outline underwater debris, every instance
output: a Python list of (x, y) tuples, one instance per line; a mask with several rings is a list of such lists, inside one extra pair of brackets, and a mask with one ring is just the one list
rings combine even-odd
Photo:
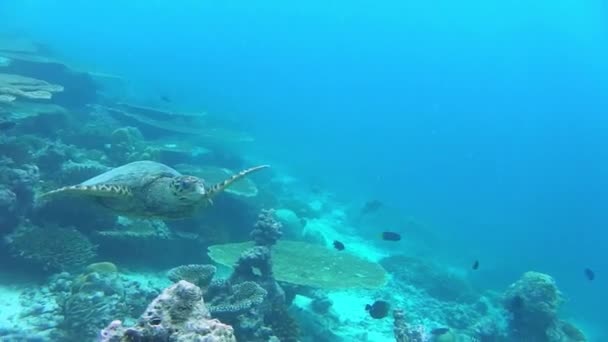
[(209, 204), (214, 196), (249, 174), (268, 167), (264, 165), (244, 170), (212, 186), (207, 186), (203, 180), (193, 176), (185, 176), (173, 169), (163, 164), (151, 161), (139, 161), (120, 166), (77, 185), (64, 187), (42, 194), (40, 199), (47, 199), (51, 196), (62, 194), (67, 194), (98, 199), (97, 202), (113, 212), (124, 216), (169, 219), (178, 219), (192, 216), (201, 208)]
[(100, 334), (100, 342), (141, 341), (202, 341), (225, 342), (236, 342), (233, 329), (228, 325), (222, 323), (216, 319), (211, 319), (209, 312), (202, 298), (202, 292), (200, 288), (186, 281), (182, 280), (166, 289), (155, 299), (151, 303), (139, 319), (138, 324), (132, 327), (125, 327), (120, 320), (112, 321)]
[(387, 316), (390, 309), (390, 305), (388, 302), (381, 300), (377, 300), (372, 305), (368, 304), (365, 306), (365, 310), (369, 313), (372, 318), (377, 319), (381, 319), (386, 317)]
[[(376, 288), (384, 286), (387, 280), (386, 271), (378, 264), (362, 259), (354, 255), (329, 249), (324, 246), (297, 241), (279, 241), (272, 249), (273, 273), (277, 281), (318, 288), (333, 289), (362, 288)], [(235, 264), (243, 251), (253, 247), (253, 242), (244, 242), (210, 246), (208, 254), (212, 260), (220, 264), (231, 267)]]

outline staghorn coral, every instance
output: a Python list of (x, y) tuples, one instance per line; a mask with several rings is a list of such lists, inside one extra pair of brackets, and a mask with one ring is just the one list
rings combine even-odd
[(250, 234), (251, 237), (257, 246), (271, 246), (275, 245), (282, 235), (282, 224), (277, 221), (274, 216), (274, 210), (270, 209), (271, 210), (262, 210), (258, 217), (258, 221), (254, 224), (254, 228)]
[(0, 73), (0, 94), (21, 98), (36, 100), (47, 100), (51, 99), (54, 93), (61, 92), (63, 91), (63, 87), (59, 85), (51, 84), (45, 81), (19, 75), (13, 74)]
[(41, 227), (30, 225), (23, 225), (18, 228), (6, 238), (10, 250), (15, 257), (29, 261), (41, 266), (45, 270), (49, 270), (53, 271), (74, 269), (84, 265), (96, 256), (96, 247), (91, 243), (87, 237), (75, 229), (71, 228), (53, 227)]
[(139, 319), (137, 325), (133, 327), (124, 327), (121, 321), (116, 320), (100, 332), (100, 342), (141, 341), (167, 341), (184, 342), (191, 341), (224, 342), (236, 342), (232, 328), (215, 319), (211, 319), (202, 297), (202, 291), (197, 286), (182, 280), (166, 289), (155, 299), (151, 303)]
[[(320, 246), (298, 241), (279, 241), (272, 249), (272, 273), (277, 281), (318, 288), (333, 289), (362, 288), (377, 288), (383, 286), (387, 280), (386, 272), (380, 265), (360, 258), (352, 254), (343, 253)], [(253, 243), (245, 242), (210, 246), (208, 254), (213, 261), (231, 268), (235, 264), (243, 252), (253, 247)]]
[(169, 270), (168, 275), (169, 279), (174, 282), (178, 282), (181, 280), (185, 280), (202, 288), (206, 288), (210, 283), (216, 272), (216, 267), (212, 265), (188, 264), (190, 265), (182, 265)]

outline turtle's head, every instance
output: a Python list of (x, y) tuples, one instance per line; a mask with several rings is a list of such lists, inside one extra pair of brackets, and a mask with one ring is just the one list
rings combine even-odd
[(181, 201), (187, 203), (194, 203), (199, 202), (206, 197), (207, 193), (205, 185), (202, 179), (192, 176), (186, 176), (180, 176), (173, 178), (170, 185), (174, 195)]

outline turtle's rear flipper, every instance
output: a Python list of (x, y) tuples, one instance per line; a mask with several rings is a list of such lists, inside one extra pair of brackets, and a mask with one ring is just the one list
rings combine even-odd
[(222, 182), (214, 185), (209, 188), (206, 192), (206, 196), (204, 197), (208, 200), (211, 200), (211, 198), (231, 185), (235, 182), (239, 180), (252, 173), (265, 168), (269, 168), (269, 165), (261, 165), (247, 169), (246, 169), (236, 174)]
[(80, 185), (68, 186), (47, 192), (39, 196), (39, 200), (44, 200), (52, 196), (64, 194), (69, 195), (77, 195), (93, 197), (108, 197), (112, 198), (117, 197), (127, 197), (133, 195), (131, 189), (128, 187), (120, 185), (107, 185)]

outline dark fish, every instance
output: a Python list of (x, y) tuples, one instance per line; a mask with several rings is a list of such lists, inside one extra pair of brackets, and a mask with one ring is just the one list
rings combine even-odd
[(345, 245), (341, 242), (336, 240), (333, 242), (333, 246), (339, 251), (341, 251), (345, 249)]
[(375, 301), (372, 305), (367, 304), (365, 308), (365, 310), (369, 312), (370, 316), (375, 319), (381, 319), (387, 316), (390, 309), (390, 305), (387, 301), (377, 300), (379, 301)]
[(165, 95), (161, 95), (160, 98), (161, 100), (165, 102), (170, 103), (172, 102), (171, 98)]
[(367, 214), (372, 213), (380, 209), (383, 205), (383, 203), (378, 200), (371, 200), (367, 202), (366, 202), (362, 208), (361, 210), (361, 214)]
[(0, 120), (0, 130), (7, 130), (13, 128), (16, 124), (15, 122), (11, 121)]
[(477, 270), (479, 267), (479, 261), (477, 260), (476, 259), (472, 266), (473, 271), (474, 270)]
[(588, 268), (587, 267), (584, 271), (584, 273), (587, 279), (591, 281), (593, 281), (595, 279), (595, 275), (594, 271)]
[(437, 328), (432, 330), (431, 333), (432, 335), (439, 336), (444, 334), (448, 332), (449, 332), (449, 328), (445, 328), (445, 327), (443, 328)]
[(401, 240), (401, 236), (399, 233), (393, 232), (382, 232), (382, 239), (388, 241), (399, 241)]

